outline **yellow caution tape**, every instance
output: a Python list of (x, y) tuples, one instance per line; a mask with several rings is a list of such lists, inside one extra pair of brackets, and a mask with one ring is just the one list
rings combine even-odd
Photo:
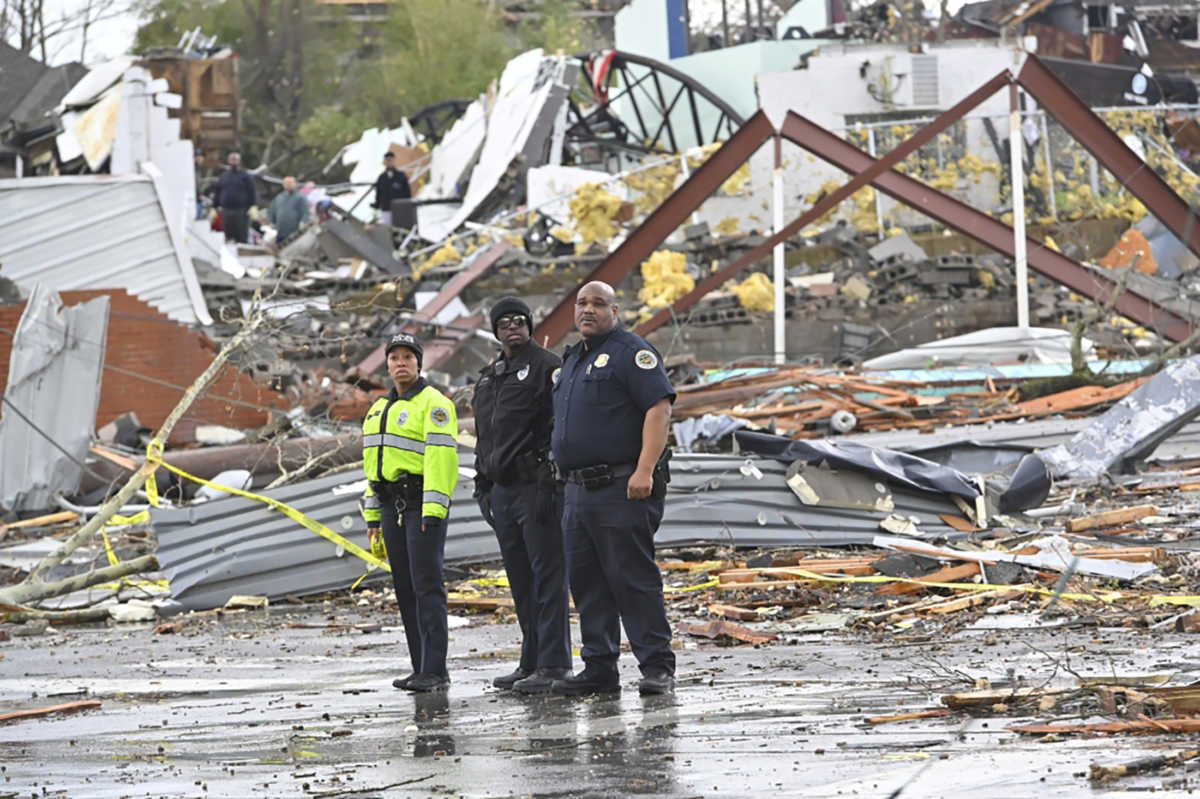
[(107, 556), (110, 566), (115, 566), (119, 564), (119, 561), (115, 553), (105, 530), (102, 527), (101, 532), (105, 547)]
[(132, 525), (149, 523), (150, 519), (149, 513), (146, 509), (130, 516), (125, 516), (118, 514), (113, 515), (106, 524), (119, 525)]
[[(175, 474), (190, 481), (233, 495), (260, 502), (284, 514), (302, 526), (340, 547), (345, 551), (360, 558), (374, 568), (381, 568), (391, 572), (389, 563), (350, 541), (326, 526), (314, 520), (287, 504), (268, 496), (223, 485), (195, 476), (164, 461), (162, 457), (163, 443), (154, 438), (147, 447), (147, 464), (164, 467)], [(145, 484), (147, 495), (152, 505), (159, 507), (159, 498), (152, 472)]]

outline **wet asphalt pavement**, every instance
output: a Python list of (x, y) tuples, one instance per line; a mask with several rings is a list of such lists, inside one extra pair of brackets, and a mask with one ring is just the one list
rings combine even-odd
[[(390, 687), (406, 660), (399, 622), (383, 610), (313, 606), (211, 615), (175, 635), (154, 635), (151, 625), (74, 627), (0, 643), (0, 713), (85, 699), (101, 699), (103, 707), (73, 715), (0, 723), (0, 796), (394, 797), (603, 797), (884, 796), (1059, 797), (1103, 795), (1086, 781), (1089, 763), (1113, 764), (1194, 746), (1182, 735), (1042, 740), (1005, 731), (1007, 725), (1070, 715), (1061, 708), (1046, 716), (967, 715), (875, 725), (866, 718), (942, 707), (941, 695), (969, 688), (966, 680), (1019, 678), (1026, 685), (1075, 685), (1076, 677), (1169, 674), (1173, 685), (1200, 680), (1200, 651), (1195, 636), (1079, 625), (1047, 629), (969, 630), (930, 639), (872, 638), (860, 631), (813, 633), (762, 647), (721, 647), (687, 638), (680, 649), (676, 696), (640, 698), (633, 656), (622, 655), (623, 693), (604, 699), (523, 698), (490, 688), (490, 677), (512, 669), (518, 627), (477, 617), (451, 634), (451, 690), (444, 696), (414, 696)], [(1160, 773), (1120, 781), (1107, 792), (1159, 788), (1167, 777)], [(398, 625), (367, 633), (341, 627), (366, 621)]]

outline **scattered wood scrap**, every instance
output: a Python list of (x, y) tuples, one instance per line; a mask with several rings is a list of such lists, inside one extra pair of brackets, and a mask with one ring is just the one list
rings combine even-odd
[(897, 582), (881, 585), (876, 590), (877, 595), (903, 595), (923, 592), (928, 588), (921, 583), (949, 583), (967, 580), (980, 573), (979, 563), (964, 563), (945, 567), (927, 575), (917, 578), (912, 582)]
[(85, 700), (74, 702), (1, 714), (0, 715), (0, 724), (22, 719), (42, 717), (59, 714), (73, 713), (100, 707), (102, 703), (98, 700)]
[(1052, 734), (1126, 733), (1136, 734), (1147, 733), (1200, 733), (1200, 718), (1169, 718), (1167, 719), (1147, 719), (1085, 724), (1037, 724), (1010, 726), (1005, 729), (1023, 734), (1039, 735)]
[(1090, 529), (1132, 523), (1148, 516), (1159, 515), (1159, 509), (1153, 505), (1141, 505), (1137, 506), (1113, 509), (1099, 513), (1071, 519), (1066, 522), (1066, 529), (1070, 532), (1077, 532)]
[(777, 636), (773, 634), (759, 633), (744, 626), (725, 621), (718, 620), (709, 622), (705, 624), (696, 624), (684, 623), (679, 625), (679, 629), (689, 634), (716, 640), (728, 638), (754, 645), (762, 644), (775, 640)]
[(921, 719), (946, 717), (945, 716), (951, 715), (952, 711), (948, 709), (933, 709), (935, 710), (920, 711), (887, 716), (868, 717), (867, 721), (872, 724), (878, 724)]
[(1200, 749), (1190, 749), (1167, 755), (1157, 755), (1140, 758), (1124, 764), (1109, 766), (1092, 763), (1089, 770), (1089, 779), (1095, 783), (1107, 783), (1135, 774), (1156, 771), (1160, 769), (1177, 765), (1200, 757)]
[(0, 534), (6, 533), (13, 530), (43, 527), (75, 522), (79, 520), (79, 514), (73, 511), (62, 511), (5, 524), (0, 522)]
[(708, 606), (709, 614), (745, 621), (759, 620), (760, 616), (756, 611), (744, 608), (728, 605), (715, 603)]
[(979, 423), (1084, 411), (1121, 400), (1149, 379), (1143, 376), (1112, 386), (1082, 386), (1020, 403), (1016, 387), (998, 388), (990, 377), (980, 389), (945, 392), (935, 395), (919, 393), (921, 389), (954, 387), (856, 374), (831, 375), (815, 368), (793, 367), (767, 368), (755, 374), (740, 374), (716, 382), (680, 386), (673, 412), (677, 418), (697, 417), (708, 413), (725, 414), (760, 423), (772, 419), (777, 432), (797, 438), (810, 438), (822, 435), (832, 415), (843, 410), (856, 416), (856, 430), (931, 429), (938, 425)]

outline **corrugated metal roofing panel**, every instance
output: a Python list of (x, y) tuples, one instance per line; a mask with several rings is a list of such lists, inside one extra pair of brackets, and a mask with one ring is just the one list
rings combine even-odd
[(143, 175), (93, 175), (73, 177), (10, 179), (0, 181), (0, 274), (16, 282), (26, 293), (38, 281), (59, 290), (94, 288), (122, 288), (141, 298), (171, 318), (189, 324), (206, 321), (207, 313), (195, 287), (189, 292), (189, 283), (198, 287), (190, 259), (183, 256), (167, 224), (154, 179)]
[(80, 465), (88, 447), (99, 400), (110, 299), (104, 296), (64, 309), (59, 294), (44, 285), (34, 289), (14, 334), (0, 429), (0, 506), (14, 511), (48, 508), (55, 493), (72, 492), (78, 487), (82, 471)]
[[(348, 587), (363, 574), (365, 564), (352, 556), (339, 555), (335, 546), (280, 514), (250, 500), (230, 498), (181, 509), (151, 511), (158, 542), (157, 558), (169, 577), (173, 596), (187, 607), (197, 609), (222, 605), (232, 594), (301, 595)], [(755, 546), (867, 545), (880, 532), (879, 523), (887, 513), (802, 506), (785, 483), (786, 466), (779, 462), (724, 455), (676, 455), (664, 519), (655, 540), (658, 547), (709, 543)], [(266, 492), (335, 530), (360, 546), (367, 547), (366, 533), (357, 508), (358, 493), (334, 493), (334, 489), (356, 483), (362, 476), (355, 470)], [(451, 510), (446, 551), (446, 562), (470, 563), (500, 558), (497, 542), (472, 499), (473, 480), (461, 475)], [(938, 513), (960, 513), (948, 498), (892, 489), (897, 514), (917, 517), (922, 537), (962, 537), (938, 518)]]

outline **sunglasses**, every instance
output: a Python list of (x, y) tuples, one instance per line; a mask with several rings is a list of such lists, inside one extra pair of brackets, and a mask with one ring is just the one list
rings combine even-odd
[(522, 315), (509, 315), (500, 317), (496, 323), (497, 328), (518, 328), (525, 326), (525, 317)]

